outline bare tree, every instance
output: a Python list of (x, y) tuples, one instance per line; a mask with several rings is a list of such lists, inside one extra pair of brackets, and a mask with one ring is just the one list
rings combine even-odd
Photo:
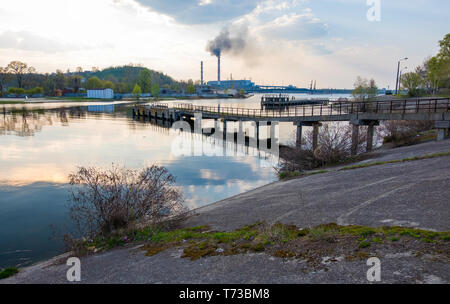
[(0, 67), (0, 96), (2, 96), (3, 92), (3, 91), (5, 87), (6, 82), (10, 79), (10, 75), (7, 68)]
[(166, 168), (154, 165), (143, 169), (128, 169), (114, 165), (108, 169), (102, 169), (95, 167), (79, 167), (77, 172), (69, 175), (70, 183), (73, 187), (70, 193), (70, 214), (80, 233), (84, 236), (92, 238), (99, 235), (105, 235), (122, 228), (126, 228), (131, 224), (155, 223), (184, 214), (186, 210), (183, 204), (182, 194), (179, 189), (174, 186), (175, 178)]
[(7, 67), (8, 74), (9, 73), (11, 73), (16, 75), (17, 82), (19, 88), (23, 88), (24, 80), (27, 74), (32, 74), (36, 72), (35, 68), (34, 67), (30, 67), (25, 63), (18, 61), (12, 61)]

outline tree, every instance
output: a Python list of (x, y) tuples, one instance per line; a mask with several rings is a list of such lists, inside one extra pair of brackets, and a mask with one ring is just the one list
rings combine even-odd
[(67, 83), (67, 78), (64, 73), (60, 70), (58, 70), (56, 71), (55, 80), (55, 88), (61, 90), (65, 88)]
[(194, 94), (195, 92), (195, 88), (194, 84), (190, 83), (188, 83), (187, 88), (187, 90), (186, 88), (188, 94)]
[(152, 81), (151, 83), (152, 78), (152, 74), (150, 70), (146, 68), (139, 73), (137, 82), (141, 88), (143, 93), (150, 93), (151, 91), (151, 87)]
[(103, 81), (102, 89), (103, 88), (107, 88), (114, 89), (114, 83), (110, 81)]
[(438, 56), (442, 58), (446, 58), (450, 57), (450, 33), (446, 35), (443, 40), (439, 41), (439, 44), (441, 48), (439, 53)]
[(435, 94), (441, 88), (450, 88), (450, 34), (447, 34), (444, 39), (439, 42), (440, 48), (439, 53), (435, 56), (429, 59), (427, 63), (428, 73), (428, 80), (432, 89), (432, 93)]
[(375, 80), (371, 79), (370, 81), (359, 76), (358, 75), (357, 79), (354, 84), (354, 89), (353, 93), (352, 93), (356, 100), (360, 101), (364, 101), (367, 98), (372, 98), (376, 96), (378, 92), (378, 89)]
[(125, 93), (127, 92), (127, 88), (126, 84), (122, 83), (116, 83), (114, 87), (114, 91), (118, 93)]
[(74, 91), (74, 93), (78, 93), (78, 92), (81, 87), (81, 83), (83, 78), (80, 76), (72, 76), (71, 79), (71, 86), (73, 87)]
[(10, 75), (8, 72), (7, 68), (0, 67), (0, 96), (2, 96), (5, 88), (6, 82), (10, 79)]
[(94, 76), (94, 77), (89, 78), (86, 83), (86, 89), (96, 89), (103, 88), (103, 81), (98, 78), (99, 77)]
[(423, 80), (419, 73), (415, 72), (410, 72), (402, 75), (400, 81), (403, 87), (407, 89), (408, 89), (408, 95), (411, 97), (418, 96), (419, 94), (419, 90), (422, 86), (423, 84)]
[(134, 95), (136, 99), (139, 99), (140, 95), (141, 97), (142, 92), (141, 87), (137, 84), (136, 83), (133, 89), (132, 93), (133, 97)]
[(367, 92), (368, 98), (372, 98), (377, 96), (378, 92), (378, 88), (374, 79), (371, 79), (369, 82), (369, 86), (367, 88)]
[(27, 67), (29, 66), (25, 63), (18, 61), (12, 61), (7, 67), (8, 74), (9, 73), (11, 73), (16, 75), (17, 82), (19, 88), (22, 88), (26, 73), (27, 74), (31, 74), (36, 72), (36, 70), (32, 67)]
[(160, 92), (160, 88), (158, 84), (156, 83), (152, 85), (152, 88), (151, 93), (154, 98), (159, 98)]

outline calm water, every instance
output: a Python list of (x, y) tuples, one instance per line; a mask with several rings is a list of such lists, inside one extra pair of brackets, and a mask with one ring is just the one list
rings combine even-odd
[[(108, 166), (113, 163), (135, 168), (156, 163), (167, 167), (177, 178), (177, 185), (183, 189), (186, 203), (189, 208), (197, 208), (269, 183), (277, 179), (272, 162), (266, 159), (266, 155), (257, 151), (250, 152), (243, 148), (243, 153), (226, 153), (227, 156), (178, 156), (172, 152), (172, 144), (177, 135), (172, 133), (168, 129), (154, 123), (132, 120), (130, 106), (123, 105), (74, 103), (69, 104), (51, 103), (20, 106), (14, 105), (0, 106), (0, 222), (2, 226), (0, 233), (0, 267), (13, 266), (23, 266), (62, 253), (62, 245), (60, 241), (51, 238), (52, 230), (49, 225), (53, 224), (64, 230), (72, 228), (68, 217), (67, 200), (68, 193), (67, 176), (79, 166)], [(250, 99), (195, 101), (195, 104), (250, 107), (258, 109), (260, 97), (256, 95)], [(280, 143), (288, 143), (293, 141), (294, 129), (291, 124), (280, 124)], [(207, 143), (207, 139), (200, 137), (198, 141)], [(28, 112), (23, 114), (24, 107)]]

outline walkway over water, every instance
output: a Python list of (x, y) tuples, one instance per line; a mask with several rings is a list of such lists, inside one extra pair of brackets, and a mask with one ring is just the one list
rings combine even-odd
[(356, 154), (359, 126), (368, 126), (367, 150), (372, 150), (374, 127), (378, 125), (380, 121), (391, 120), (411, 120), (434, 121), (436, 129), (438, 129), (438, 140), (444, 139), (450, 126), (450, 98), (418, 98), (416, 99), (390, 100), (363, 102), (331, 102), (327, 104), (318, 104), (289, 107), (281, 107), (277, 109), (253, 109), (216, 106), (201, 106), (190, 104), (181, 104), (177, 103), (171, 104), (156, 103), (145, 106), (138, 106), (133, 110), (133, 114), (138, 116), (151, 117), (175, 121), (182, 119), (192, 120), (196, 114), (201, 113), (202, 119), (210, 119), (228, 121), (255, 121), (259, 128), (259, 122), (267, 122), (271, 123), (282, 122), (293, 122), (297, 127), (297, 147), (301, 147), (302, 126), (314, 126), (314, 136), (313, 147), (317, 147), (318, 129), (323, 121), (349, 121), (353, 126), (353, 153)]

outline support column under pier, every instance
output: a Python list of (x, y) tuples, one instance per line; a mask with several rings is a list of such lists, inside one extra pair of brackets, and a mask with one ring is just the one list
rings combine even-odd
[(362, 126), (368, 126), (367, 133), (366, 152), (368, 152), (372, 151), (373, 147), (374, 127), (379, 125), (379, 121), (375, 120), (359, 120), (355, 119), (357, 120), (351, 120), (350, 122), (352, 125), (352, 140), (351, 155), (353, 156), (357, 154), (358, 153), (359, 139), (359, 127)]
[(437, 130), (437, 141), (441, 141), (445, 139), (447, 131), (449, 131), (450, 127), (450, 121), (436, 121), (435, 123), (435, 127)]
[(302, 125), (301, 123), (296, 126), (297, 127), (296, 134), (296, 148), (299, 150), (301, 150), (302, 138)]
[(373, 147), (373, 143), (374, 129), (375, 124), (374, 123), (370, 123), (368, 126), (367, 135), (367, 139), (366, 152), (368, 152), (372, 151)]
[(313, 150), (316, 150), (318, 146), (319, 127), (323, 125), (319, 122), (296, 122), (293, 124), (297, 126), (296, 135), (296, 145), (297, 149), (301, 150), (302, 138), (302, 127), (305, 126), (312, 126), (313, 128), (313, 141), (312, 146), (313, 144)]
[(317, 122), (312, 124), (313, 128), (313, 151), (315, 151), (316, 150), (318, 146), (318, 143), (319, 127), (323, 125), (322, 124)]
[(352, 138), (351, 155), (353, 156), (357, 155), (359, 142), (359, 124), (352, 124)]

